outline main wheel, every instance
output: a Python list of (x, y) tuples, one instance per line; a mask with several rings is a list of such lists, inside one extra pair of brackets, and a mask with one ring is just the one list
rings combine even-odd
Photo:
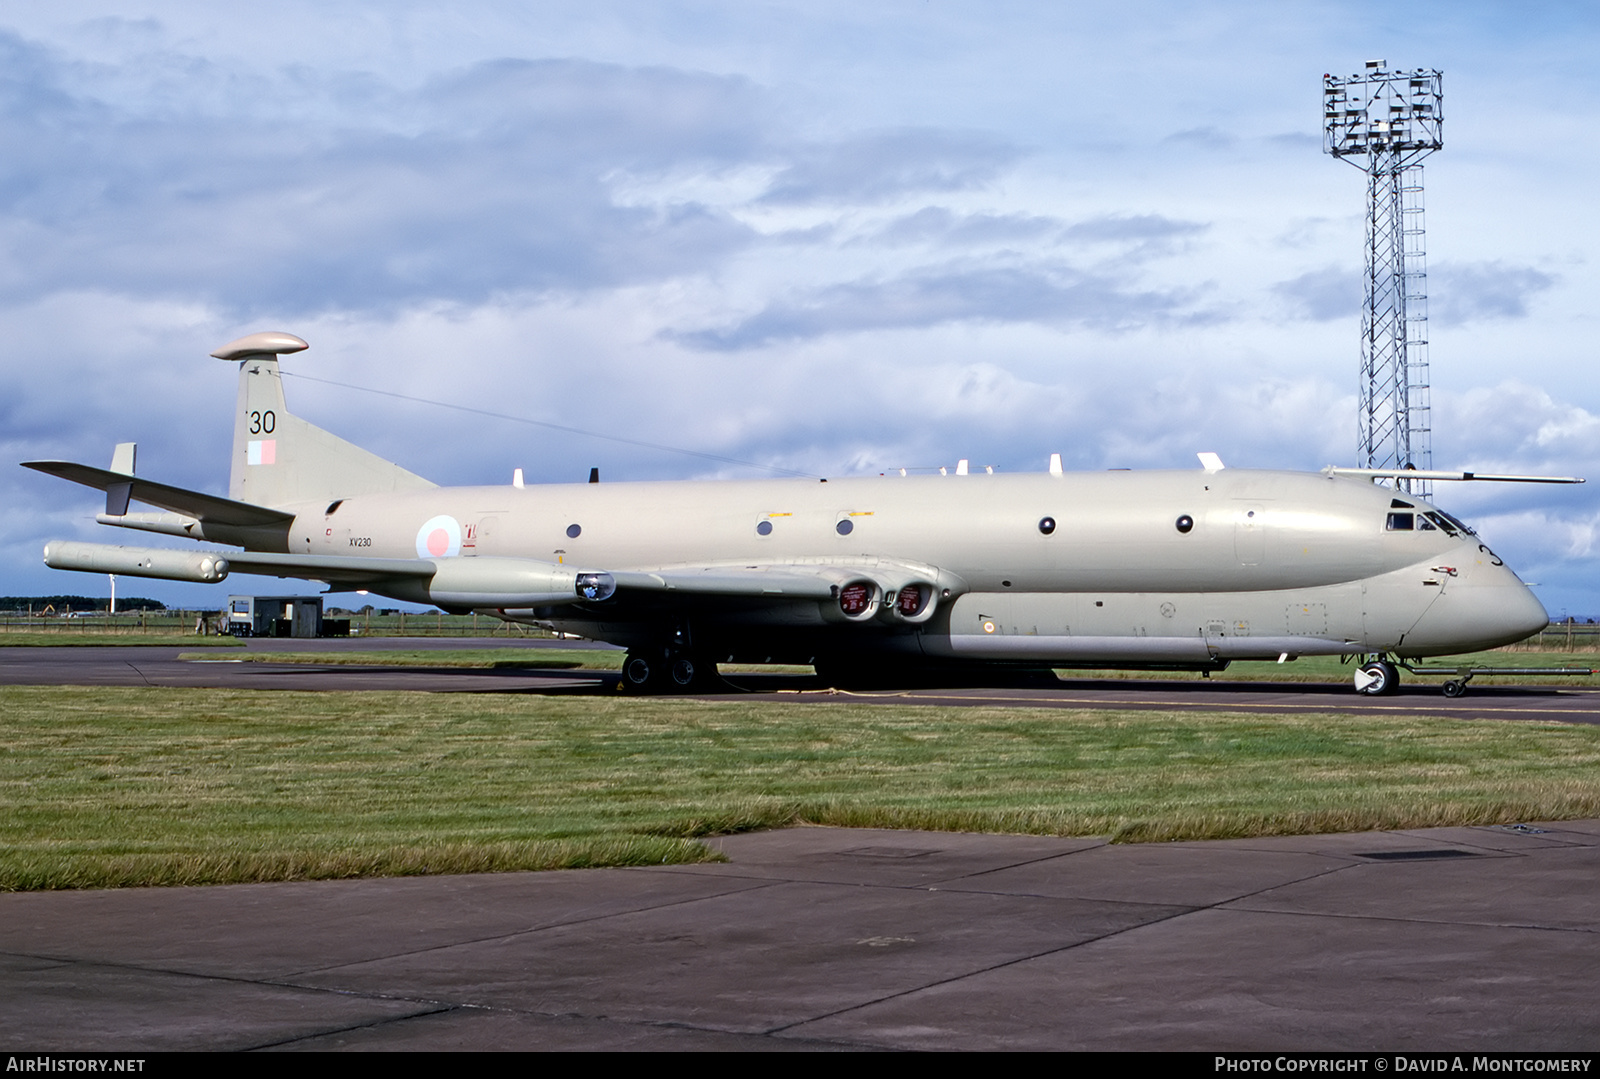
[(1395, 692), (1399, 683), (1398, 673), (1394, 665), (1384, 660), (1377, 660), (1365, 664), (1357, 670), (1354, 676), (1355, 689), (1360, 693), (1368, 695), (1385, 695)]
[(632, 652), (626, 657), (622, 671), (622, 686), (626, 691), (634, 693), (646, 693), (655, 691), (660, 681), (660, 663), (641, 653)]
[(668, 674), (671, 683), (678, 690), (686, 691), (696, 686), (697, 682), (702, 680), (700, 666), (695, 659), (685, 656), (679, 656), (670, 661)]

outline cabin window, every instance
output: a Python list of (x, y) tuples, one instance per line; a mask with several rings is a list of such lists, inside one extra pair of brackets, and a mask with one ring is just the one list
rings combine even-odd
[(1047, 536), (1052, 534), (1056, 528), (1056, 520), (1050, 516), (1046, 516), (1039, 521), (1038, 526), (1040, 533)]
[(566, 530), (566, 534), (568, 538), (575, 539), (581, 535), (581, 525), (574, 523), (568, 526)]
[(841, 536), (848, 536), (853, 530), (853, 523), (850, 519), (846, 518), (838, 521), (836, 525), (836, 532)]
[(334, 501), (329, 504), (325, 511), (325, 515), (331, 515), (338, 510), (344, 500), (340, 499)]
[(1192, 516), (1186, 514), (1178, 517), (1175, 523), (1175, 527), (1180, 534), (1187, 534), (1192, 530), (1194, 523)]
[(1386, 531), (1410, 531), (1414, 529), (1414, 514), (1406, 512), (1389, 512), (1387, 519)]
[(756, 531), (759, 536), (769, 536), (773, 531), (773, 523), (769, 520), (762, 520), (756, 526)]

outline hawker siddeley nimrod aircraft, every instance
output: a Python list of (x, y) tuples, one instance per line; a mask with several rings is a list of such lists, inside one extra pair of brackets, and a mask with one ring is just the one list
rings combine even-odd
[[(308, 347), (298, 336), (272, 332), (244, 336), (212, 354), (240, 366), (229, 499), (156, 483), (135, 474), (132, 443), (119, 446), (109, 469), (49, 460), (26, 466), (106, 492), (102, 523), (244, 548), (192, 551), (53, 541), (44, 562), (55, 568), (212, 583), (236, 572), (295, 578), (560, 630), (627, 647), (623, 685), (644, 691), (699, 688), (715, 680), (717, 662), (810, 663), (835, 684), (971, 674), (1000, 667), (1220, 670), (1231, 661), (1335, 655), (1357, 658), (1356, 687), (1367, 694), (1389, 692), (1397, 683), (1396, 663), (1508, 644), (1547, 626), (1542, 604), (1468, 527), (1429, 503), (1373, 481), (1396, 473), (1331, 467), (1319, 473), (1227, 469), (1212, 453), (1193, 471), (1063, 473), (1055, 457), (1047, 473), (762, 480), (523, 485), (441, 488), (287, 412), (277, 357)], [(1413, 471), (1419, 479), (1576, 480)], [(132, 500), (166, 512), (128, 512)]]

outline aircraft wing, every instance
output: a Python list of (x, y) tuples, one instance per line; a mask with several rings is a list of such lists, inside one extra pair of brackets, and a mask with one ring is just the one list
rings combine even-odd
[(125, 513), (130, 499), (209, 523), (239, 527), (286, 526), (293, 521), (293, 515), (265, 507), (235, 501), (143, 479), (132, 475), (75, 463), (58, 461), (23, 462), (24, 467), (107, 492), (107, 514), (120, 515)]
[(837, 568), (773, 566), (706, 566), (702, 567), (678, 567), (644, 571), (620, 571), (611, 573), (620, 590), (750, 598), (773, 597), (829, 599), (849, 577)]
[(963, 580), (932, 566), (864, 557), (850, 560), (823, 560), (768, 564), (720, 564), (609, 571), (606, 576), (614, 582), (616, 599), (625, 603), (734, 603), (743, 606), (803, 601), (823, 602), (833, 617), (855, 622), (883, 616), (893, 622), (924, 623), (945, 600), (968, 589)]
[(324, 581), (333, 584), (366, 586), (398, 578), (432, 579), (439, 567), (437, 563), (418, 559), (371, 558), (242, 552), (226, 552), (221, 554), (233, 572)]

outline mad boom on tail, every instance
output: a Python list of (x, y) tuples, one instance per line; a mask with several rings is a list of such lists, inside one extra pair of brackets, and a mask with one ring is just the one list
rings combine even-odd
[[(119, 447), (110, 469), (43, 460), (26, 466), (106, 492), (102, 523), (244, 548), (196, 551), (53, 541), (44, 561), (58, 568), (208, 583), (239, 572), (322, 581), (334, 591), (355, 590), (545, 626), (626, 646), (625, 684), (638, 689), (700, 686), (722, 661), (814, 663), (822, 675), (844, 681), (876, 670), (1082, 667), (1220, 669), (1233, 660), (1339, 654), (1366, 657), (1355, 681), (1364, 692), (1387, 692), (1397, 683), (1394, 661), (1494, 647), (1524, 638), (1548, 624), (1542, 604), (1470, 529), (1426, 502), (1371, 482), (1389, 473), (1332, 468), (1316, 473), (1227, 469), (1209, 453), (1198, 471), (879, 477), (808, 481), (606, 483), (441, 488), (287, 412), (277, 357), (308, 347), (290, 334), (259, 332), (212, 353), (240, 367), (229, 499), (150, 482), (135, 474), (131, 444)], [(1430, 479), (1543, 479), (1429, 472)], [(129, 512), (134, 501), (163, 512)]]

